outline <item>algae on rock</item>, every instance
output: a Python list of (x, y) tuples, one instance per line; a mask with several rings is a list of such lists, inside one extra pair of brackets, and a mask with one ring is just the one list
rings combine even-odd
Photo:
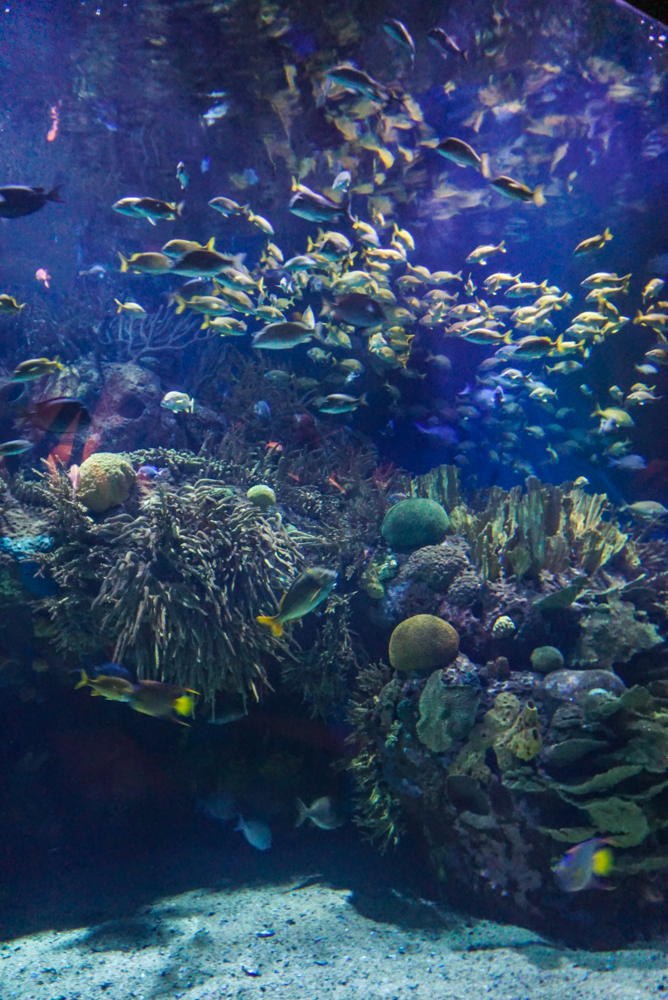
[(465, 738), (473, 726), (480, 698), (478, 689), (470, 684), (444, 684), (443, 670), (435, 670), (428, 679), (419, 701), (420, 715), (417, 725), (417, 734), (421, 742), (432, 751), (438, 753), (448, 750), (455, 741)]

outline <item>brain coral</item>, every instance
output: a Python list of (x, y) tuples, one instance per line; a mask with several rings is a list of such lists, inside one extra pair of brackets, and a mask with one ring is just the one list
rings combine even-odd
[(545, 645), (534, 649), (531, 654), (531, 663), (534, 670), (541, 673), (546, 674), (562, 669), (564, 665), (564, 658), (560, 650), (553, 646)]
[(412, 498), (401, 501), (390, 508), (385, 516), (382, 526), (383, 537), (392, 547), (400, 549), (413, 549), (442, 542), (449, 526), (449, 518), (443, 507), (434, 501), (423, 498)]
[(426, 545), (411, 554), (402, 568), (399, 577), (401, 582), (408, 579), (420, 582), (424, 582), (432, 589), (446, 592), (457, 576), (469, 567), (468, 560), (463, 550), (451, 541), (447, 541), (440, 545)]
[(397, 670), (406, 671), (415, 671), (431, 669), (448, 664), (456, 658), (459, 648), (459, 636), (455, 629), (448, 623), (434, 616), (421, 614), (407, 619), (399, 624), (392, 633), (389, 645), (389, 656), (391, 665)]
[(79, 479), (76, 496), (79, 501), (90, 510), (100, 513), (111, 507), (122, 503), (128, 498), (131, 488), (135, 481), (135, 474), (129, 463), (122, 456), (112, 453), (100, 452), (92, 455), (83, 462), (79, 471)]

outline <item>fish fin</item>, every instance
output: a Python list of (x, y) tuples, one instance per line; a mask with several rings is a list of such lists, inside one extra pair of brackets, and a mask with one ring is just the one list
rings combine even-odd
[(533, 199), (534, 203), (537, 207), (541, 207), (545, 204), (546, 200), (544, 194), (544, 185), (538, 185), (535, 189), (533, 193)]
[(300, 798), (297, 798), (296, 802), (298, 811), (298, 816), (297, 820), (295, 824), (295, 828), (300, 827), (308, 817), (308, 809)]
[(126, 273), (129, 269), (129, 262), (119, 251), (118, 253), (121, 263), (120, 273)]
[(175, 295), (174, 299), (177, 304), (176, 315), (180, 315), (186, 310), (187, 304), (185, 300), (179, 295)]
[(480, 155), (481, 163), (481, 167), (480, 167), (483, 178), (489, 179), (491, 175), (489, 160), (489, 154), (485, 153)]
[(60, 197), (60, 189), (63, 185), (57, 185), (44, 195), (47, 200), (60, 203), (64, 203), (64, 199)]
[(205, 245), (205, 249), (212, 251), (215, 250), (215, 237), (211, 237), (207, 243)]
[(280, 638), (284, 633), (283, 625), (275, 620), (275, 617), (267, 616), (258, 616), (256, 619), (259, 623), (270, 627), (275, 638)]
[(90, 683), (90, 679), (85, 671), (82, 667), (81, 672), (81, 677), (79, 681), (75, 686), (75, 690), (79, 689), (86, 686)]

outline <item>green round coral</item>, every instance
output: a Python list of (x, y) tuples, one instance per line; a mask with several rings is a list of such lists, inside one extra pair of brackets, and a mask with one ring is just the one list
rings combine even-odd
[(80, 468), (76, 497), (85, 507), (97, 513), (101, 513), (112, 507), (125, 502), (136, 479), (135, 473), (126, 459), (117, 454), (101, 452), (92, 455), (83, 462)]
[(260, 484), (251, 487), (247, 492), (246, 497), (253, 505), (265, 510), (272, 506), (276, 503), (276, 496), (274, 490), (269, 486), (264, 484)]
[(547, 674), (557, 670), (561, 670), (564, 665), (564, 657), (560, 650), (554, 646), (546, 645), (534, 649), (531, 654), (531, 662), (533, 670), (540, 673)]
[(442, 505), (425, 498), (413, 498), (401, 501), (392, 507), (385, 516), (382, 526), (382, 534), (388, 544), (397, 549), (415, 549), (428, 545), (435, 545), (443, 541), (449, 526), (449, 518)]
[(459, 649), (459, 635), (450, 624), (435, 616), (422, 614), (411, 617), (400, 623), (394, 630), (390, 638), (389, 655), (391, 665), (398, 671), (416, 671), (429, 670), (449, 664), (457, 657)]

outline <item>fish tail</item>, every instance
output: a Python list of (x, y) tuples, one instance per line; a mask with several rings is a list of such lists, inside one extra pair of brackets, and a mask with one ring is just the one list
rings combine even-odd
[(88, 685), (90, 681), (85, 669), (81, 668), (81, 678), (75, 686), (75, 690), (79, 689)]
[(194, 398), (191, 398), (190, 403), (188, 408), (188, 412), (193, 413), (194, 411)]
[(636, 316), (633, 320), (633, 324), (638, 324), (642, 323), (643, 319), (643, 316), (640, 310), (638, 310)]
[(202, 324), (200, 329), (205, 330), (211, 325), (210, 323), (210, 319), (209, 314), (205, 314), (203, 323)]
[(508, 330), (505, 334), (503, 338), (503, 343), (507, 345), (513, 343), (512, 338), (512, 330)]
[(491, 173), (489, 159), (489, 154), (484, 153), (480, 155), (481, 165), (480, 169), (483, 177), (487, 179), (491, 178)]
[(304, 803), (299, 797), (296, 801), (298, 812), (298, 816), (297, 820), (295, 824), (295, 828), (300, 827), (308, 817), (308, 809)]
[(123, 305), (118, 299), (114, 299), (114, 302), (118, 305), (117, 314), (120, 314), (123, 310), (124, 306)]
[(533, 199), (534, 203), (537, 207), (541, 207), (545, 204), (546, 200), (544, 194), (544, 185), (538, 185), (534, 190), (533, 195)]
[(45, 196), (46, 200), (55, 202), (64, 203), (64, 199), (60, 198), (60, 189), (63, 185), (55, 185)]
[(364, 405), (367, 406), (370, 404), (368, 404), (366, 399), (367, 393), (365, 392), (360, 396), (358, 401), (360, 405)]
[(205, 249), (212, 251), (215, 249), (215, 237), (211, 237), (205, 246)]
[(505, 246), (505, 242), (503, 239), (498, 246), (498, 250), (501, 252), (507, 252)]
[(275, 620), (275, 616), (258, 616), (256, 619), (259, 623), (270, 627), (275, 638), (280, 638), (284, 633), (283, 625)]
[(176, 315), (180, 315), (186, 310), (187, 304), (185, 300), (179, 295), (175, 295), (174, 300), (177, 304)]
[(126, 273), (129, 268), (129, 262), (119, 251), (118, 253), (121, 263), (120, 273)]
[(182, 217), (184, 206), (185, 208), (185, 200), (175, 205), (174, 209), (175, 213), (178, 217)]
[(605, 241), (609, 241), (613, 239), (613, 236), (609, 229), (609, 227), (606, 227), (603, 234), (603, 238)]
[(195, 692), (186, 691), (174, 700), (172, 708), (175, 712), (180, 715), (194, 718), (195, 700), (192, 696)]

